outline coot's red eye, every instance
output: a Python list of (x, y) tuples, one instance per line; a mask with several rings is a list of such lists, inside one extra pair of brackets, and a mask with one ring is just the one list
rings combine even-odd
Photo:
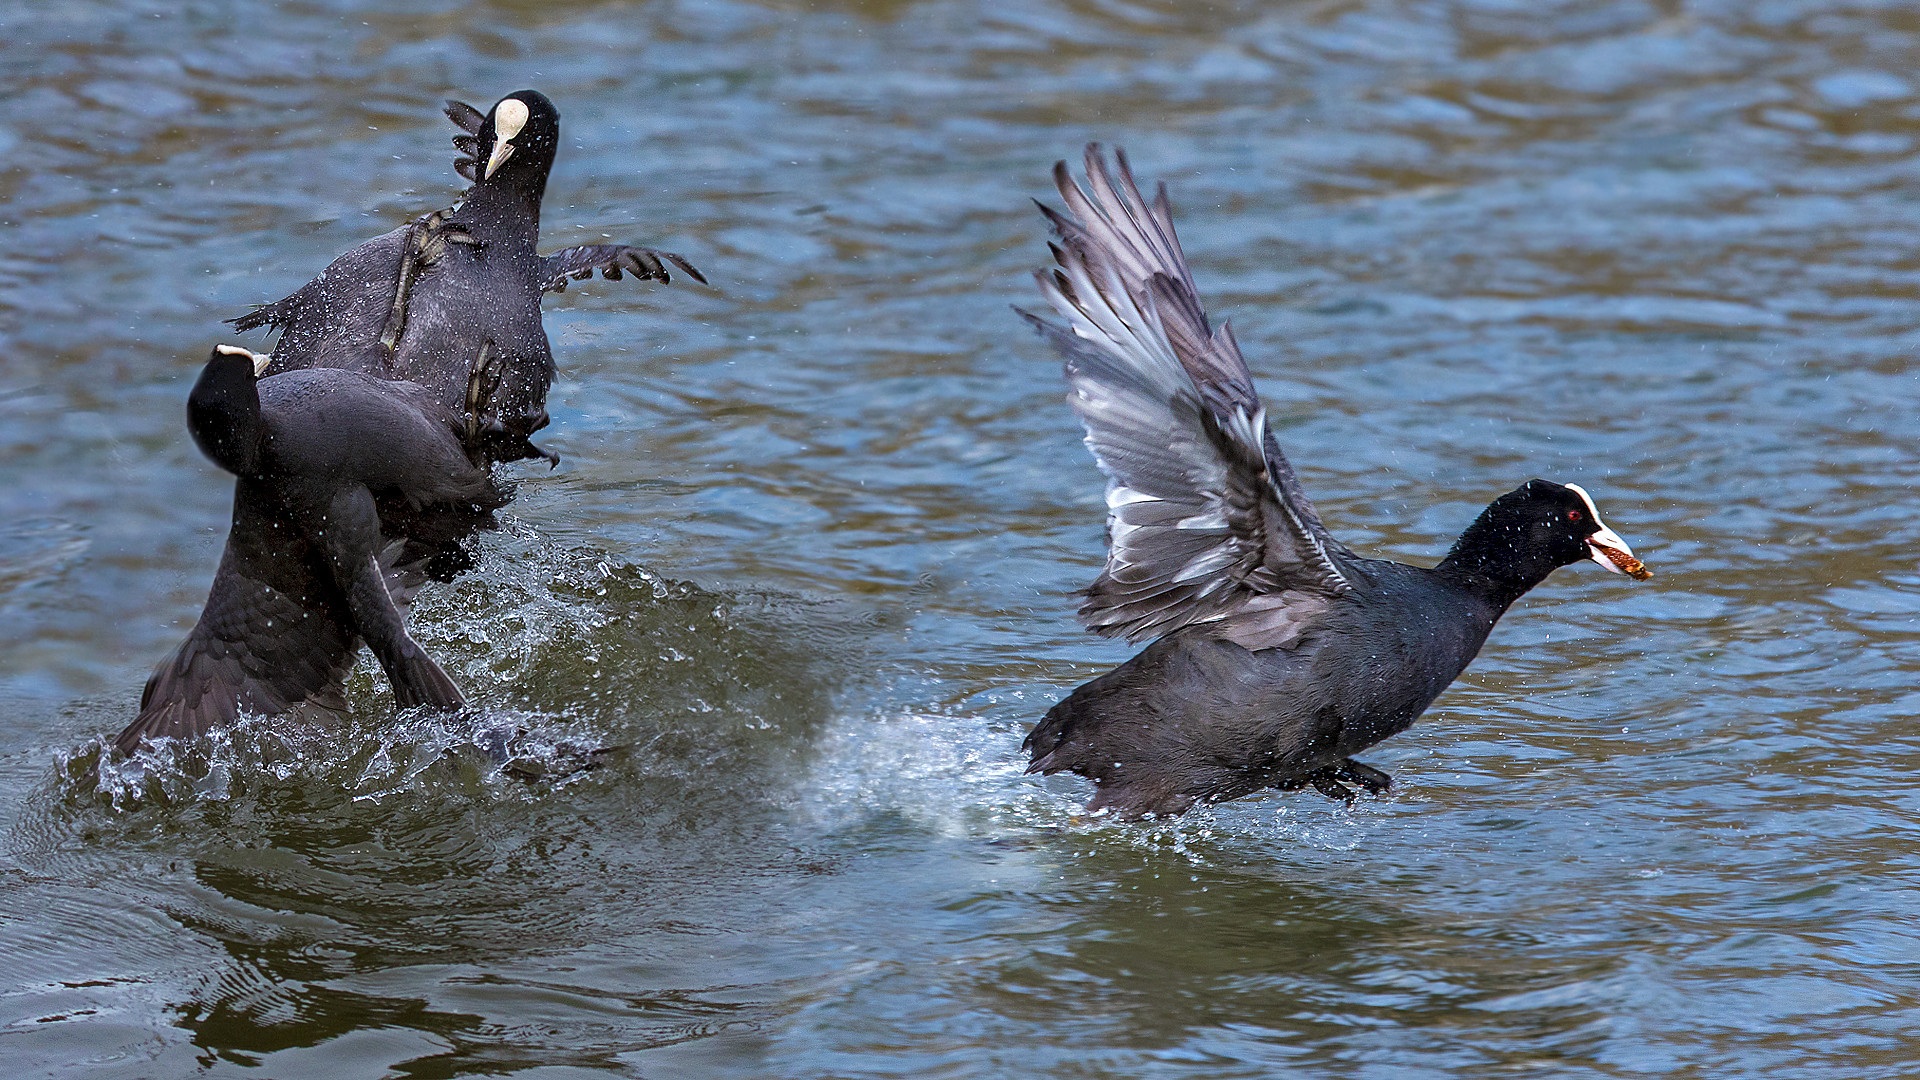
[(1583, 516), (1583, 512), (1578, 509), (1574, 509), (1567, 512), (1567, 520), (1572, 521), (1579, 521)]

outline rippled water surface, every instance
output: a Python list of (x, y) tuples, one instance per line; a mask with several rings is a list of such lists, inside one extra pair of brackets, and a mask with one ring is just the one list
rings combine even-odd
[[(1920, 921), (1915, 344), (1920, 338), (1920, 20), (1909, 5), (1819, 2), (858, 2), (141, 4), (0, 6), (0, 828), (0, 1055), (10, 1076), (1256, 1077), (1906, 1077), (1920, 1068)], [(1490, 497), (1533, 475), (1583, 483), (1659, 576), (1645, 584), (1573, 566), (1519, 604), (1474, 666), (1414, 730), (1369, 754), (1399, 785), (1348, 810), (1306, 792), (1245, 799), (1167, 826), (1082, 818), (1080, 781), (1021, 776), (1020, 736), (1054, 698), (1128, 654), (1077, 629), (1070, 609), (1101, 559), (1100, 490), (1049, 357), (1008, 308), (1033, 302), (1049, 167), (1093, 138), (1124, 144), (1144, 177), (1168, 180), (1202, 291), (1240, 335), (1285, 446), (1332, 527), (1362, 552), (1432, 561)], [(232, 486), (185, 437), (181, 403), (224, 318), (291, 291), (341, 250), (456, 196), (441, 97), (487, 102), (522, 85), (544, 89), (565, 116), (544, 246), (611, 237), (684, 252), (717, 287), (592, 282), (549, 301), (557, 471), (520, 467), (521, 494), (474, 575), (422, 597), (415, 632), (485, 709), (464, 721), (398, 716), (363, 663), (348, 729), (323, 735), (250, 724), (185, 752), (103, 758), (148, 673), (195, 618), (220, 548)]]

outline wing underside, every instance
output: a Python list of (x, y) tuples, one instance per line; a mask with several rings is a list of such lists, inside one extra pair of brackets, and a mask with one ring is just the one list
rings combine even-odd
[(1089, 197), (1060, 165), (1055, 176), (1070, 213), (1048, 212), (1060, 235), (1054, 269), (1037, 274), (1041, 292), (1067, 321), (1065, 328), (1033, 319), (1063, 356), (1071, 404), (1087, 429), (1086, 443), (1108, 477), (1109, 551), (1106, 567), (1087, 592), (1081, 620), (1097, 633), (1139, 640), (1198, 623), (1219, 622), (1225, 635), (1257, 648), (1291, 643), (1326, 601), (1351, 589), (1333, 543), (1272, 440), (1250, 375), (1228, 328), (1210, 329), (1175, 234), (1163, 189), (1151, 207), (1143, 200), (1121, 156), (1118, 183), (1096, 147), (1088, 148)]

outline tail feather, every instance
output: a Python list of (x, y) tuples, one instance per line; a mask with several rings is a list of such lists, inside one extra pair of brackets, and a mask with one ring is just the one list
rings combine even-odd
[(1178, 747), (1166, 744), (1169, 730), (1155, 702), (1138, 694), (1130, 676), (1142, 661), (1138, 659), (1085, 685), (1054, 705), (1025, 738), (1023, 748), (1031, 754), (1026, 773), (1047, 775), (1067, 771), (1091, 780), (1097, 789), (1086, 808), (1129, 820), (1150, 816), (1176, 816), (1189, 810), (1205, 793), (1205, 787), (1187, 783), (1179, 769), (1168, 767), (1183, 758)]

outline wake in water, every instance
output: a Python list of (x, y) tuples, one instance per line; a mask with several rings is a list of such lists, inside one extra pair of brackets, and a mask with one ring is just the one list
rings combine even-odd
[[(121, 757), (106, 742), (115, 717), (92, 717), (99, 734), (63, 752), (15, 834), (15, 851), (68, 847), (81, 833), (120, 832), (135, 849), (161, 840), (151, 829), (208, 828), (207, 842), (253, 845), (289, 828), (327, 830), (325, 818), (424, 814), (422, 828), (437, 833), (462, 813), (481, 812), (509, 835), (554, 812), (683, 830), (789, 829), (817, 837), (887, 818), (936, 835), (1023, 846), (1081, 839), (1128, 848), (1170, 849), (1204, 862), (1215, 840), (1252, 840), (1327, 850), (1354, 847), (1392, 807), (1327, 808), (1284, 795), (1200, 812), (1181, 822), (1127, 824), (1084, 812), (1076, 784), (1025, 776), (1019, 734), (1065, 679), (1044, 664), (1026, 669), (1020, 684), (967, 688), (955, 702), (953, 681), (989, 678), (988, 673), (879, 672), (862, 660), (886, 620), (847, 604), (752, 592), (721, 594), (611, 560), (595, 549), (562, 546), (511, 522), (488, 546), (475, 573), (421, 598), (414, 623), (419, 639), (441, 657), (478, 707), (456, 714), (416, 710), (395, 715), (377, 672), (364, 663), (347, 685), (351, 714), (340, 725), (307, 726), (254, 717), (192, 740), (160, 740)], [(900, 709), (894, 701), (954, 700), (948, 709)]]
[(1020, 741), (1035, 709), (1044, 709), (1057, 692), (1049, 685), (997, 691), (985, 717), (966, 709), (947, 712), (882, 710), (838, 717), (817, 735), (811, 776), (797, 794), (795, 817), (829, 834), (883, 818), (947, 841), (969, 839), (1016, 847), (1050, 847), (1061, 841), (1088, 841), (1104, 848), (1174, 853), (1195, 865), (1207, 865), (1218, 856), (1238, 861), (1250, 846), (1325, 852), (1355, 850), (1394, 818), (1411, 812), (1412, 789), (1345, 808), (1308, 794), (1275, 792), (1229, 804), (1200, 806), (1179, 819), (1127, 821), (1103, 812), (1087, 813), (1083, 786), (1060, 778), (1027, 776)]

